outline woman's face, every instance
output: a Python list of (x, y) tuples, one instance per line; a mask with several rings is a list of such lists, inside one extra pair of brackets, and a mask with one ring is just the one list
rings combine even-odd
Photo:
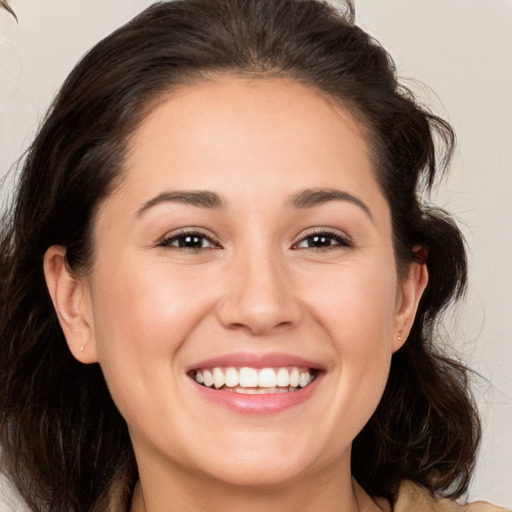
[(420, 271), (413, 269), (403, 282), (398, 282), (392, 244), (390, 210), (375, 178), (368, 148), (358, 125), (344, 108), (327, 101), (307, 86), (279, 79), (224, 78), (174, 90), (142, 123), (131, 142), (121, 186), (101, 205), (95, 224), (93, 271), (82, 281), (81, 312), (90, 332), (81, 353), (69, 335), (71, 348), (79, 359), (99, 362), (117, 406), (128, 423), (141, 472), (202, 476), (240, 485), (273, 485), (334, 469), (344, 474), (350, 471), (350, 443), (375, 411), (386, 382), (391, 356), (408, 333), (422, 285)]

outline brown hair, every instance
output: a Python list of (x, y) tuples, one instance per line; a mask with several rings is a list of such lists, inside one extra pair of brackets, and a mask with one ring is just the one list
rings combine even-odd
[(4, 219), (0, 237), (0, 433), (4, 470), (32, 511), (88, 511), (98, 506), (122, 475), (132, 484), (136, 477), (136, 466), (126, 424), (114, 405), (98, 365), (80, 365), (69, 352), (45, 286), (42, 263), (45, 250), (54, 243), (66, 246), (68, 264), (77, 271), (87, 269), (93, 250), (90, 233), (98, 206), (115, 188), (130, 136), (156, 99), (175, 85), (221, 74), (286, 77), (308, 85), (346, 104), (365, 127), (375, 162), (376, 175), (391, 208), (395, 251), (399, 272), (416, 257), (411, 248), (418, 243), (427, 248), (429, 280), (407, 343), (393, 357), (388, 384), (377, 410), (353, 443), (352, 474), (370, 494), (392, 497), (398, 483), (405, 478), (451, 496), (460, 496), (468, 487), (480, 435), (479, 420), (468, 388), (467, 371), (463, 365), (440, 354), (434, 343), (434, 326), (449, 303), (463, 294), (466, 282), (466, 255), (461, 233), (446, 212), (419, 203), (418, 188), (430, 189), (451, 155), (454, 137), (449, 124), (419, 106), (412, 95), (398, 83), (392, 59), (378, 43), (353, 23), (349, 12), (344, 15), (328, 5), (314, 0), (216, 0), (214, 8), (210, 0), (178, 0), (157, 3), (96, 45), (76, 66), (59, 92), (24, 162), (12, 214)]
[(0, 7), (4, 9), (12, 15), (17, 22), (18, 20), (18, 19), (15, 13), (11, 7), (8, 3), (7, 0), (0, 0)]

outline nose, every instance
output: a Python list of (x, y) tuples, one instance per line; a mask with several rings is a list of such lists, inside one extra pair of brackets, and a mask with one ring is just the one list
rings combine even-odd
[(239, 254), (232, 263), (227, 274), (223, 296), (218, 304), (217, 313), (220, 323), (228, 328), (244, 330), (253, 335), (263, 335), (274, 331), (293, 327), (299, 323), (302, 313), (300, 302), (294, 290), (294, 285), (290, 269), (279, 256), (268, 251), (248, 251), (244, 254)]

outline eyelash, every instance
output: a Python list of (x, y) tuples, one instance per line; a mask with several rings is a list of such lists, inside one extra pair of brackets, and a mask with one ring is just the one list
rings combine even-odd
[[(216, 242), (213, 238), (198, 230), (190, 230), (184, 229), (179, 232), (170, 236), (164, 238), (158, 245), (161, 247), (171, 247), (180, 250), (195, 252), (200, 252), (205, 250), (209, 250), (221, 248), (220, 244)], [(180, 242), (187, 243), (187, 239), (195, 239), (201, 241), (201, 246), (179, 246)], [(203, 247), (202, 245), (206, 241), (211, 245), (207, 247)], [(175, 243), (178, 245), (173, 245)]]
[[(353, 247), (353, 243), (347, 237), (340, 234), (339, 232), (326, 229), (317, 229), (302, 237), (292, 248), (296, 250), (305, 249), (309, 249), (315, 251), (327, 251), (342, 248), (348, 248)], [(299, 244), (308, 240), (311, 241), (315, 239), (319, 239), (317, 241), (324, 244), (326, 240), (330, 240), (332, 242), (336, 242), (328, 245), (322, 245), (315, 247), (299, 247)]]
[[(195, 252), (202, 252), (200, 251), (222, 248), (220, 244), (211, 237), (198, 230), (190, 230), (184, 229), (178, 233), (164, 238), (158, 245), (162, 247), (171, 247), (181, 250)], [(341, 248), (348, 248), (353, 247), (353, 243), (346, 237), (335, 231), (324, 229), (318, 229), (309, 233), (292, 246), (293, 250), (309, 249), (315, 251), (327, 251)], [(323, 245), (308, 247), (299, 247), (300, 244), (309, 240), (309, 242), (324, 244), (330, 241), (328, 245)], [(193, 245), (192, 246), (180, 245), (180, 243), (201, 243), (201, 246)], [(202, 246), (206, 241), (210, 245), (207, 247)]]

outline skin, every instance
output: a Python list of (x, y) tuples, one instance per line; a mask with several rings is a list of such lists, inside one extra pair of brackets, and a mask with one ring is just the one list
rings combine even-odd
[[(95, 226), (93, 266), (87, 276), (75, 276), (64, 264), (65, 248), (53, 245), (45, 256), (45, 272), (50, 292), (72, 354), (83, 363), (99, 362), (118, 408), (128, 424), (141, 476), (131, 511), (259, 511), (264, 507), (282, 511), (346, 511), (387, 509), (389, 504), (371, 499), (350, 479), (350, 444), (377, 407), (386, 382), (392, 353), (405, 341), (427, 279), (426, 266), (413, 262), (405, 279), (397, 280), (389, 207), (375, 178), (371, 156), (360, 127), (346, 109), (305, 86), (283, 79), (221, 78), (174, 90), (145, 118), (132, 139), (121, 185), (99, 208)], [(240, 352), (252, 354), (286, 353), (313, 361), (322, 369), (322, 377), (308, 401), (273, 414), (240, 414), (203, 398), (185, 370), (205, 359)], [(163, 193), (185, 191), (211, 191), (221, 197), (223, 207), (207, 208), (176, 201), (151, 201)], [(306, 208), (290, 204), (290, 197), (309, 189), (337, 189), (357, 199), (330, 199)], [(189, 226), (207, 237), (199, 250), (176, 247), (176, 235)], [(328, 248), (315, 247), (311, 234), (329, 231)]]

